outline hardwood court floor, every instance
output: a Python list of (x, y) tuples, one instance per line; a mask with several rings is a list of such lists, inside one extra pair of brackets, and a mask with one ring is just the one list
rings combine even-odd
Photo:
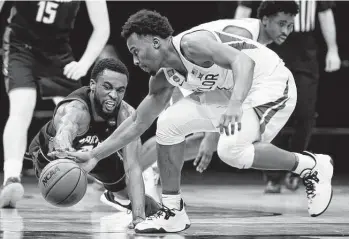
[(84, 199), (78, 204), (70, 208), (56, 208), (45, 202), (36, 186), (36, 178), (24, 178), (25, 197), (18, 205), (18, 209), (1, 209), (0, 228), (0, 238), (8, 239), (33, 238), (37, 239), (64, 238), (78, 239), (82, 238), (105, 239), (135, 239), (156, 238), (171, 239), (198, 238), (202, 239), (219, 238), (225, 239), (232, 238), (289, 238), (349, 238), (349, 190), (346, 177), (334, 177), (334, 195), (332, 203), (327, 211), (322, 216), (315, 218), (309, 217), (307, 213), (307, 203), (303, 186), (294, 193), (283, 188), (283, 193), (278, 195), (267, 195), (263, 193), (264, 185), (261, 180), (261, 174), (256, 172), (238, 173), (207, 173), (203, 175), (192, 173), (184, 173), (182, 193), (187, 205), (187, 211), (192, 223), (189, 229), (179, 234), (139, 235), (125, 228), (131, 219), (131, 215), (117, 211), (101, 203), (99, 199), (102, 192), (90, 185)]

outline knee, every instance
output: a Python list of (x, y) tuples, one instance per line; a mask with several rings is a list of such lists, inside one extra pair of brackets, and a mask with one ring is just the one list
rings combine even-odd
[(156, 138), (157, 143), (161, 144), (162, 145), (172, 145), (180, 143), (184, 141), (186, 136), (184, 131), (180, 125), (179, 126), (178, 121), (174, 120), (170, 120), (166, 117), (160, 116), (158, 119), (157, 123)]
[(253, 162), (254, 156), (254, 148), (252, 144), (246, 146), (241, 146), (229, 144), (218, 144), (218, 146), (217, 151), (218, 155), (222, 161), (233, 167), (241, 169), (246, 169), (251, 167)]

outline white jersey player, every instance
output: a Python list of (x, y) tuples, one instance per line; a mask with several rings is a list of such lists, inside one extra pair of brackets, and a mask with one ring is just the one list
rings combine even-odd
[(190, 221), (185, 211), (184, 204), (180, 194), (181, 169), (184, 161), (185, 137), (194, 132), (221, 132), (217, 150), (219, 157), (230, 166), (242, 169), (249, 168), (268, 170), (286, 170), (295, 172), (303, 178), (308, 198), (308, 211), (311, 216), (318, 216), (326, 210), (332, 198), (332, 189), (331, 182), (333, 171), (332, 159), (327, 155), (317, 155), (308, 153), (300, 154), (286, 151), (278, 148), (269, 143), (284, 125), (294, 109), (296, 101), (296, 89), (292, 75), (275, 53), (262, 45), (250, 40), (226, 33), (202, 28), (194, 28), (172, 38), (173, 30), (167, 18), (154, 11), (141, 10), (130, 17), (124, 25), (122, 34), (137, 66), (152, 75), (149, 84), (149, 94), (139, 105), (134, 115), (130, 117), (107, 139), (90, 152), (66, 152), (66, 154), (73, 156), (83, 169), (89, 172), (99, 160), (108, 156), (145, 132), (168, 104), (175, 87), (181, 87), (193, 91), (191, 95), (180, 100), (167, 109), (158, 119), (157, 126), (158, 160), (162, 186), (162, 198), (163, 206), (154, 217), (148, 218), (135, 226), (136, 232), (176, 232), (184, 230), (190, 226)]

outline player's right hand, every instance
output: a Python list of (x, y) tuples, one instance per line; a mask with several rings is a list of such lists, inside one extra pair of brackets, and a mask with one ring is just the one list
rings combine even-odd
[(78, 80), (82, 77), (86, 75), (89, 68), (87, 65), (80, 62), (73, 61), (73, 62), (68, 63), (64, 68), (63, 74), (69, 79)]

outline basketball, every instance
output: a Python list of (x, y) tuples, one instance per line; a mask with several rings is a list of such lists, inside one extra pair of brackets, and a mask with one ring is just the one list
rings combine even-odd
[(43, 170), (40, 176), (39, 181), (39, 187), (42, 195), (46, 201), (55, 206), (60, 207), (69, 207), (74, 205), (80, 201), (86, 193), (87, 187), (87, 177), (85, 172), (74, 161), (67, 159), (59, 159), (49, 163)]

